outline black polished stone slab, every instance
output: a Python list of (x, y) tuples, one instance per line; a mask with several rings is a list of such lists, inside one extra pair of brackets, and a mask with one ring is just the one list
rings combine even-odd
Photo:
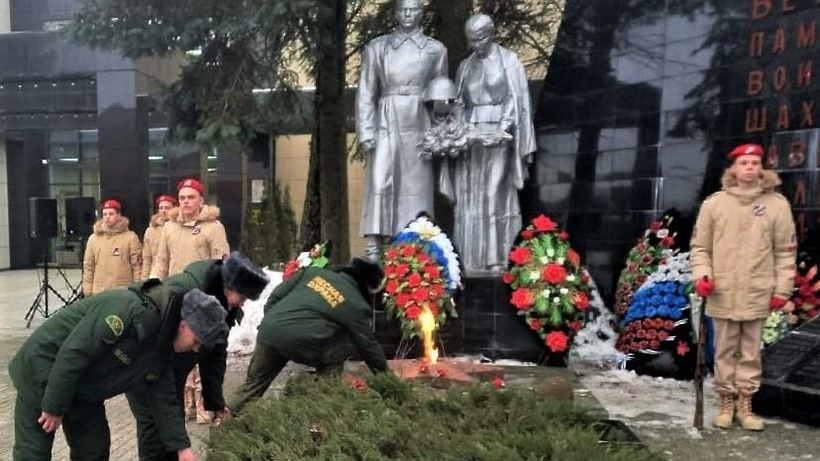
[(763, 350), (763, 375), (761, 388), (754, 398), (753, 405), (757, 413), (768, 416), (777, 416), (812, 425), (820, 425), (820, 350), (820, 321), (815, 319), (788, 333), (782, 340)]
[[(464, 289), (456, 299), (458, 318), (450, 318), (438, 334), (439, 345), (445, 356), (452, 356), (461, 354), (482, 355), (492, 360), (509, 359), (540, 363), (547, 363), (546, 349), (535, 333), (531, 331), (517, 313), (516, 309), (509, 303), (510, 291), (509, 287), (501, 281), (500, 276), (487, 275), (465, 276), (462, 281)], [(401, 348), (401, 333), (396, 321), (388, 318), (386, 312), (381, 305), (374, 300), (374, 327), (377, 338), (388, 356), (393, 357)], [(416, 357), (421, 352), (416, 350)]]

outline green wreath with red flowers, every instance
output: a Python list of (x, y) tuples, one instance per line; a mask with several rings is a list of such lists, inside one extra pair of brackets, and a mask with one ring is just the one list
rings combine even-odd
[(509, 271), (503, 275), (502, 280), (511, 286), (512, 292), (510, 302), (524, 319), (529, 328), (537, 334), (552, 353), (561, 354), (568, 352), (574, 336), (583, 327), (590, 294), (589, 277), (582, 268), (579, 254), (571, 248), (568, 232), (560, 229), (557, 223), (543, 214), (533, 219), (520, 233), (520, 241), (511, 251), (509, 257)]

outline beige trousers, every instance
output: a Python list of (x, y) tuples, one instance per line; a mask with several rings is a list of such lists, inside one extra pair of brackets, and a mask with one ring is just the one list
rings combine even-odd
[(720, 394), (736, 394), (751, 395), (759, 389), (762, 372), (761, 355), (762, 336), (765, 319), (746, 321), (735, 321), (724, 319), (713, 318), (715, 334), (715, 368), (714, 387), (716, 392)]

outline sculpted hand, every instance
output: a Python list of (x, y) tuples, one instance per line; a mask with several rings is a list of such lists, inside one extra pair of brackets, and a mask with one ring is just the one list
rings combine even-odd
[(179, 450), (178, 453), (178, 461), (197, 461), (197, 459), (192, 449), (190, 448), (184, 448), (186, 449)]
[(698, 296), (705, 298), (709, 296), (714, 289), (714, 283), (709, 278), (704, 276), (704, 277), (698, 280), (695, 285), (695, 290)]
[(57, 430), (60, 426), (62, 422), (63, 416), (55, 416), (50, 414), (46, 412), (42, 412), (39, 418), (38, 417), (38, 422), (46, 433), (52, 433)]
[(360, 143), (360, 147), (364, 152), (369, 153), (367, 154), (372, 153), (375, 149), (375, 142), (372, 140), (368, 140)]

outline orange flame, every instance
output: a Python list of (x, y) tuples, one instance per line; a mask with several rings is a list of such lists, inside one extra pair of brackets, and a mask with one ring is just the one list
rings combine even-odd
[(434, 335), (435, 331), (438, 327), (437, 321), (429, 308), (429, 305), (425, 303), (422, 312), (418, 318), (420, 329), (422, 333), (426, 362), (431, 363), (437, 363), (438, 351), (434, 346)]

